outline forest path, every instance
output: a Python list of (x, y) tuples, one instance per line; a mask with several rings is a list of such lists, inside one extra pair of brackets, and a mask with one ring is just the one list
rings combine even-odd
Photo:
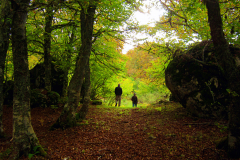
[[(50, 126), (54, 123), (61, 113), (62, 108), (33, 108), (31, 112), (32, 116), (32, 124), (35, 132), (41, 144), (46, 150), (50, 157), (54, 160), (60, 159), (69, 160), (73, 160), (118, 159), (142, 159), (146, 159), (157, 160), (162, 159), (166, 160), (181, 159), (218, 159), (220, 155), (223, 160), (226, 156), (225, 152), (221, 151), (215, 149), (215, 141), (222, 137), (227, 136), (226, 132), (221, 133), (219, 128), (215, 125), (213, 120), (201, 119), (194, 119), (186, 114), (184, 107), (183, 109), (178, 103), (171, 103), (164, 105), (159, 105), (135, 108), (129, 107), (90, 106), (88, 115), (84, 121), (80, 123), (78, 127), (69, 128), (65, 130), (58, 129), (53, 131), (49, 131)], [(11, 107), (4, 107), (4, 122), (5, 130), (10, 136), (12, 132), (12, 111)], [(2, 152), (10, 145), (5, 142), (0, 142), (0, 148)], [(31, 159), (46, 159), (43, 157), (39, 156), (35, 156)], [(21, 157), (26, 160), (27, 158)]]

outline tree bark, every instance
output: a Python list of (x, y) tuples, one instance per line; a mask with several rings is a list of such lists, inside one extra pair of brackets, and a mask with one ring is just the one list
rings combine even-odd
[(240, 151), (239, 153), (240, 147), (240, 109), (239, 111), (240, 99), (239, 97), (240, 93), (240, 85), (239, 81), (240, 77), (240, 70), (239, 66), (236, 65), (234, 58), (230, 51), (228, 43), (224, 37), (222, 21), (220, 13), (219, 0), (207, 0), (205, 1), (208, 12), (208, 17), (210, 25), (211, 33), (211, 35), (216, 52), (216, 56), (218, 63), (221, 67), (223, 70), (228, 81), (228, 85), (230, 89), (232, 94), (230, 94), (231, 102), (228, 107), (229, 107), (229, 121), (228, 128), (229, 126), (228, 139), (228, 155), (233, 158), (239, 158), (240, 156)]
[[(67, 97), (67, 93), (68, 81), (68, 76), (70, 67), (68, 67), (64, 69), (63, 82), (63, 86), (61, 98), (63, 98), (63, 99)], [(69, 57), (68, 55), (67, 60), (68, 61), (69, 60), (68, 56)]]
[(80, 100), (80, 94), (85, 72), (85, 67), (88, 61), (91, 52), (92, 44), (92, 38), (93, 30), (94, 18), (96, 7), (95, 5), (90, 5), (86, 8), (82, 7), (80, 16), (81, 24), (81, 38), (82, 44), (80, 48), (79, 54), (77, 59), (74, 73), (69, 85), (68, 90), (68, 102), (66, 103), (62, 112), (56, 123), (50, 128), (52, 129), (57, 128), (61, 128), (65, 129), (65, 128), (74, 126), (76, 125), (77, 117), (76, 119), (77, 108), (79, 104)]
[(46, 155), (40, 144), (31, 124), (30, 105), (30, 84), (28, 62), (27, 42), (26, 35), (26, 26), (28, 6), (31, 0), (19, 0), (18, 3), (12, 1), (13, 10), (12, 31), (12, 50), (13, 54), (14, 74), (14, 88), (13, 111), (13, 136), (12, 151), (10, 155), (9, 159), (18, 159), (22, 155), (27, 155), (32, 152), (34, 147), (39, 146), (38, 150), (44, 155)]
[(3, 111), (3, 89), (4, 73), (6, 56), (9, 45), (10, 29), (10, 24), (12, 17), (12, 13), (10, 10), (10, 1), (6, 0), (2, 0), (0, 8), (0, 137), (3, 137), (4, 135), (3, 125), (2, 121)]
[(51, 48), (51, 35), (52, 29), (53, 11), (53, 6), (52, 1), (49, 1), (49, 2), (46, 9), (45, 22), (44, 42), (44, 57), (45, 75), (45, 88), (49, 91), (51, 91), (51, 56), (50, 52)]
[(85, 95), (83, 99), (83, 104), (79, 112), (78, 113), (79, 116), (78, 119), (83, 120), (85, 119), (88, 112), (88, 108), (90, 101), (91, 84), (90, 79), (90, 72), (89, 59), (85, 69), (85, 92), (84, 96)]

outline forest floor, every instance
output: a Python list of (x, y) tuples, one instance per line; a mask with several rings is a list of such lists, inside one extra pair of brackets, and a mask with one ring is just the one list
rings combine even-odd
[[(48, 154), (54, 160), (79, 160), (124, 159), (143, 160), (148, 159), (153, 160), (157, 160), (161, 159), (166, 160), (184, 160), (221, 159), (227, 159), (226, 153), (222, 150), (216, 150), (215, 142), (228, 134), (225, 130), (226, 121), (216, 122), (217, 120), (196, 118), (189, 116), (183, 107), (177, 103), (169, 103), (161, 105), (152, 105), (137, 108), (96, 106), (90, 106), (86, 120), (82, 122), (76, 127), (63, 130), (58, 129), (53, 131), (49, 131), (50, 126), (57, 120), (61, 112), (62, 108), (33, 108), (31, 111), (33, 128), (41, 144)], [(3, 123), (5, 130), (8, 135), (12, 134), (12, 107), (5, 107), (4, 112)], [(6, 140), (0, 139), (0, 152), (3, 153), (10, 144), (11, 135)], [(35, 155), (30, 159), (45, 159), (47, 158)], [(27, 157), (21, 157), (21, 160), (27, 160)]]

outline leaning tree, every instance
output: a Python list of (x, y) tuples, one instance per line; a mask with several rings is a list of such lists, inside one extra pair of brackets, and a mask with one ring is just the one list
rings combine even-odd
[(97, 2), (93, 1), (94, 2), (90, 1), (88, 6), (81, 5), (81, 11), (80, 15), (81, 25), (81, 42), (82, 42), (75, 66), (75, 70), (72, 78), (69, 84), (68, 91), (68, 100), (64, 107), (64, 108), (60, 116), (57, 120), (55, 124), (51, 127), (51, 129), (58, 128), (64, 128), (71, 127), (76, 125), (77, 118), (76, 117), (77, 109), (80, 101), (80, 97), (81, 87), (84, 79), (85, 73), (85, 66), (89, 63), (87, 63), (89, 59), (92, 47), (93, 28), (94, 22), (94, 18), (96, 7)]
[[(106, 0), (91, 0), (89, 1), (79, 2), (80, 8), (81, 38), (81, 45), (76, 62), (74, 73), (68, 87), (68, 100), (64, 107), (64, 108), (60, 116), (56, 122), (50, 129), (59, 128), (65, 128), (75, 126), (78, 118), (77, 109), (79, 105), (80, 99), (80, 94), (83, 81), (85, 77), (85, 69), (88, 63), (90, 55), (92, 51), (92, 45), (95, 38), (102, 34), (111, 35), (109, 36), (115, 37), (114, 34), (121, 27), (118, 27), (127, 21), (134, 9), (138, 5), (139, 1), (133, 0), (119, 0), (110, 2)], [(99, 29), (95, 35), (93, 33), (95, 29)], [(95, 25), (99, 25), (98, 28), (93, 28), (97, 26)], [(118, 10), (115, 9), (118, 8)]]

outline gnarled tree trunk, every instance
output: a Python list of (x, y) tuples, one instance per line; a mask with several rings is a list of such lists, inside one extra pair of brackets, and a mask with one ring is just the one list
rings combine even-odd
[(13, 54), (14, 74), (14, 88), (13, 111), (13, 138), (12, 151), (10, 155), (9, 159), (18, 159), (22, 155), (27, 155), (32, 152), (34, 147), (39, 146), (38, 150), (44, 155), (46, 155), (40, 144), (31, 124), (30, 103), (30, 84), (28, 64), (27, 40), (26, 37), (26, 26), (28, 6), (31, 0), (19, 0), (18, 3), (12, 1), (13, 10), (12, 33), (12, 50)]
[(91, 52), (92, 44), (92, 38), (93, 30), (94, 18), (96, 7), (96, 6), (90, 4), (87, 8), (83, 7), (82, 7), (80, 16), (81, 24), (81, 39), (82, 43), (76, 63), (74, 74), (70, 82), (68, 89), (68, 101), (64, 107), (64, 108), (60, 116), (56, 122), (51, 128), (51, 129), (58, 128), (65, 128), (75, 126), (76, 124), (77, 119), (76, 118), (77, 108), (79, 104), (80, 100), (80, 94), (83, 81), (85, 72), (85, 67), (88, 61)]
[(229, 122), (228, 143), (228, 152), (229, 156), (235, 158), (239, 158), (240, 156), (240, 108), (239, 110), (240, 102), (240, 85), (239, 81), (240, 77), (240, 69), (238, 65), (237, 67), (233, 56), (230, 52), (228, 44), (224, 36), (222, 24), (222, 21), (220, 13), (219, 0), (205, 0), (206, 5), (208, 12), (208, 17), (210, 25), (211, 31), (211, 35), (213, 42), (214, 46), (216, 50), (218, 63), (222, 68), (226, 76), (228, 81), (228, 85), (230, 89), (233, 94), (230, 95), (231, 99), (231, 102), (228, 107), (229, 107)]
[(2, 121), (3, 111), (3, 87), (4, 75), (4, 71), (5, 65), (6, 55), (9, 45), (10, 26), (11, 18), (12, 20), (11, 14), (12, 14), (10, 10), (10, 1), (6, 0), (2, 0), (0, 8), (0, 137), (3, 137), (4, 135), (3, 125)]

